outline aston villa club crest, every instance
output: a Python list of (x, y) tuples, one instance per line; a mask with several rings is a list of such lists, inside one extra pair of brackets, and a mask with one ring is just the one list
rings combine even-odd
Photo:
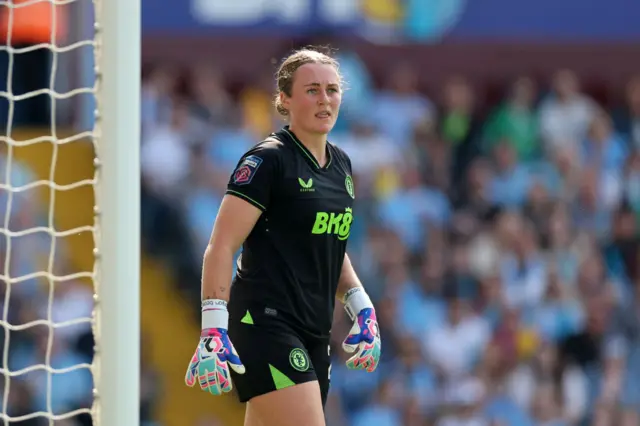
[(351, 197), (355, 199), (355, 194), (353, 181), (351, 176), (349, 175), (347, 175), (345, 181), (345, 186), (348, 193)]

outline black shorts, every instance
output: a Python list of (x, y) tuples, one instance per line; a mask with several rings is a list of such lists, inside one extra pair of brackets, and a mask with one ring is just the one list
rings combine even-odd
[(323, 408), (325, 405), (330, 383), (330, 359), (329, 338), (311, 337), (297, 330), (285, 320), (265, 313), (265, 308), (248, 309), (230, 306), (229, 329), (229, 336), (246, 370), (241, 376), (231, 370), (232, 381), (241, 402), (246, 402), (257, 396), (298, 384), (317, 380), (319, 382)]

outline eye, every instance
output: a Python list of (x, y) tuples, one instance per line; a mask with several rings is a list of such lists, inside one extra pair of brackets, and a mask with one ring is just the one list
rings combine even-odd
[(307, 91), (308, 94), (315, 94), (317, 93), (317, 89), (313, 88), (309, 89)]
[(340, 91), (336, 88), (330, 88), (329, 87), (328, 92), (333, 93), (337, 93)]

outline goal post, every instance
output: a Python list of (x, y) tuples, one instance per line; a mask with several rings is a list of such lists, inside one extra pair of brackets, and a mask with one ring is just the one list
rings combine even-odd
[(139, 425), (140, 337), (140, 163), (139, 157), (140, 123), (140, 108), (141, 0), (94, 0), (96, 31), (95, 61), (96, 65), (96, 116), (94, 138), (96, 149), (96, 240), (97, 294), (95, 331), (96, 335), (95, 385), (97, 393), (94, 404), (94, 414), (99, 426)]

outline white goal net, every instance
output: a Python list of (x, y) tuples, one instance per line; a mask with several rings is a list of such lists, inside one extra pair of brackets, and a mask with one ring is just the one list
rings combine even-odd
[[(132, 202), (126, 196), (121, 200), (109, 198), (117, 189), (115, 174), (119, 165), (112, 164), (115, 148), (123, 144), (112, 140), (118, 131), (102, 131), (104, 121), (118, 124), (122, 119), (113, 116), (116, 105), (104, 106), (102, 90), (114, 92), (114, 82), (103, 76), (103, 27), (101, 14), (105, 14), (97, 0), (63, 0), (0, 0), (0, 17), (3, 21), (0, 50), (0, 253), (0, 426), (17, 425), (82, 426), (116, 424), (126, 410), (127, 424), (137, 424), (137, 416), (131, 407), (138, 407), (136, 378), (127, 378), (129, 386), (121, 386), (120, 392), (127, 401), (125, 405), (115, 400), (115, 384), (120, 378), (137, 371), (138, 350), (131, 342), (135, 333), (123, 334), (123, 342), (131, 348), (126, 353), (116, 340), (123, 327), (115, 318), (116, 292), (123, 287), (114, 277), (123, 277), (117, 262), (116, 244), (122, 233), (114, 231), (113, 217), (123, 213), (122, 202)], [(111, 0), (121, 8), (105, 6), (107, 16), (122, 14), (123, 0)], [(135, 318), (136, 310), (121, 303), (122, 317)], [(129, 285), (137, 286), (131, 264), (127, 264)], [(102, 340), (103, 325), (102, 321), (111, 323), (106, 342)], [(117, 414), (103, 415), (103, 400)], [(109, 273), (103, 274), (103, 261), (108, 263)], [(137, 305), (136, 291), (131, 289), (131, 297)], [(134, 246), (138, 240), (135, 234), (130, 241)], [(131, 256), (131, 251), (124, 247), (125, 256)], [(103, 293), (101, 286), (114, 289)], [(122, 358), (128, 352), (132, 359)]]

